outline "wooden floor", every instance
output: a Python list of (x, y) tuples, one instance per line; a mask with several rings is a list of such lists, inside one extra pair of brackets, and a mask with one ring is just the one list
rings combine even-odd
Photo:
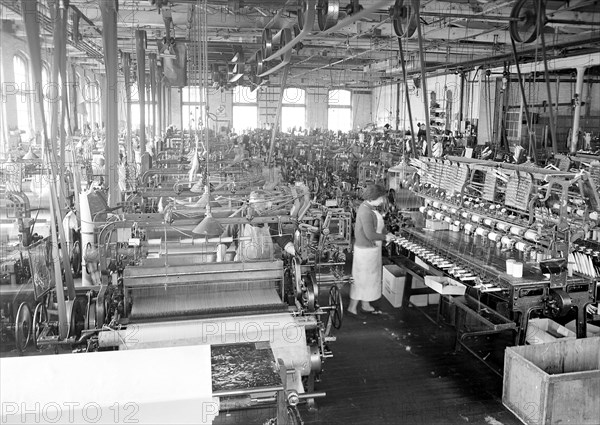
[[(378, 304), (385, 313), (380, 316), (365, 316), (364, 321), (346, 315), (342, 328), (336, 333), (337, 341), (330, 345), (335, 357), (325, 363), (322, 378), (316, 389), (327, 392), (326, 398), (318, 399), (318, 411), (312, 412), (302, 409), (302, 416), (306, 424), (342, 425), (357, 424), (478, 424), (507, 425), (521, 423), (501, 404), (502, 379), (465, 350), (454, 353), (455, 332), (451, 327), (435, 324), (436, 306), (403, 308), (395, 309), (383, 297)], [(346, 304), (348, 299), (347, 287), (342, 291)]]

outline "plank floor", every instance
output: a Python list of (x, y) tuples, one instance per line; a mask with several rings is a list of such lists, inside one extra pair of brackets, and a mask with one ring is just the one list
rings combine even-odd
[[(337, 341), (330, 345), (335, 357), (327, 360), (318, 390), (327, 392), (327, 396), (318, 400), (317, 412), (300, 411), (306, 424), (472, 424), (510, 425), (521, 423), (501, 404), (502, 378), (465, 350), (454, 352), (455, 332), (451, 327), (434, 323), (430, 318), (436, 318), (436, 306), (401, 308), (395, 309), (383, 298), (377, 303), (384, 313), (380, 316), (367, 316), (362, 320), (346, 315), (342, 328), (336, 332)], [(347, 304), (348, 287), (341, 291)]]

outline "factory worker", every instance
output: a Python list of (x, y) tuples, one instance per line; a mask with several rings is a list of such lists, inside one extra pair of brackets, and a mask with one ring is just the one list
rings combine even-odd
[(381, 249), (383, 241), (390, 242), (395, 238), (393, 234), (384, 232), (385, 227), (383, 218), (377, 209), (386, 201), (387, 193), (386, 189), (380, 185), (368, 185), (363, 192), (364, 201), (358, 208), (355, 225), (355, 239), (352, 269), (353, 283), (350, 288), (350, 301), (347, 311), (350, 315), (357, 316), (359, 303), (363, 312), (373, 314), (381, 314), (381, 311), (373, 307), (370, 302), (379, 299), (382, 293), (382, 253)]
[[(254, 224), (246, 223), (241, 225), (232, 225), (227, 227), (225, 231), (224, 237), (233, 237), (234, 243), (237, 242), (235, 261), (249, 261), (268, 260), (274, 258), (275, 248), (273, 242), (277, 243), (284, 251), (291, 255), (295, 255), (295, 251), (292, 236), (288, 234), (279, 235), (278, 223), (274, 223)], [(249, 197), (248, 214), (251, 216), (259, 216), (264, 215), (270, 206), (264, 191), (253, 191)], [(227, 248), (227, 244), (220, 244), (217, 253), (217, 261), (226, 257), (224, 253)]]

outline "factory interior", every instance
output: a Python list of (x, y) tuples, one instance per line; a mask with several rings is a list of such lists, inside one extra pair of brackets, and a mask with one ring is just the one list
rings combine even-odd
[(600, 424), (600, 3), (595, 0), (0, 0), (0, 423), (279, 424), (482, 424)]

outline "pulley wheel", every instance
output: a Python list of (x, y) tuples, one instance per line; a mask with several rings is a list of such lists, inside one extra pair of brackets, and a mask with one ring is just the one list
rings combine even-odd
[(319, 0), (317, 4), (317, 17), (319, 29), (322, 31), (324, 31), (336, 25), (338, 21), (340, 9), (339, 0)]
[(266, 71), (266, 67), (263, 54), (261, 50), (259, 50), (256, 55), (256, 75), (258, 76)]
[(263, 58), (267, 58), (272, 55), (273, 51), (273, 41), (272, 32), (270, 28), (264, 28), (262, 34), (262, 56)]
[(46, 307), (43, 303), (39, 303), (36, 307), (34, 311), (33, 318), (33, 329), (32, 333), (33, 341), (35, 348), (39, 348), (38, 339), (42, 332), (48, 321), (48, 316)]
[(300, 4), (300, 7), (298, 11), (298, 25), (301, 31), (302, 30), (303, 30), (306, 23), (306, 17), (308, 13), (309, 3), (307, 0), (302, 0)]
[(396, 0), (395, 5), (390, 9), (390, 13), (392, 16), (392, 24), (395, 34), (399, 37), (404, 37), (409, 38), (413, 36), (417, 28), (417, 21), (414, 7), (408, 0), (404, 4), (404, 0)]
[(15, 341), (16, 347), (19, 352), (23, 352), (26, 348), (29, 342), (31, 334), (32, 326), (32, 317), (31, 310), (27, 303), (22, 302), (19, 307), (15, 319)]
[(304, 282), (305, 290), (303, 296), (304, 304), (309, 312), (314, 312), (316, 309), (316, 302), (315, 289), (313, 284), (308, 274)]
[(540, 16), (538, 14), (536, 3), (537, 0), (519, 0), (513, 7), (510, 17), (514, 19), (510, 21), (509, 30), (512, 39), (518, 42), (525, 43), (531, 43), (536, 39), (539, 32), (538, 28), (540, 24), (545, 25), (546, 16), (545, 15), (545, 6), (542, 1), (539, 12)]
[(336, 284), (331, 286), (329, 293), (329, 308), (330, 306), (329, 314), (331, 318), (331, 322), (332, 326), (336, 329), (340, 329), (342, 325), (343, 319), (343, 304), (341, 294)]
[[(282, 49), (285, 46), (291, 41), (293, 37), (292, 34), (292, 29), (290, 28), (285, 28), (281, 30), (281, 34), (279, 38), (279, 42), (278, 49)], [(287, 55), (291, 54), (289, 53), (285, 53), (287, 54), (280, 55), (279, 58), (280, 61), (284, 61)]]
[(561, 317), (567, 314), (571, 309), (573, 307), (572, 300), (568, 293), (561, 289), (552, 289), (550, 292), (550, 297), (554, 302), (554, 306), (552, 310), (554, 317)]
[(79, 241), (75, 241), (72, 248), (71, 257), (71, 265), (74, 276), (78, 276), (81, 274), (82, 264), (82, 254), (81, 247)]

